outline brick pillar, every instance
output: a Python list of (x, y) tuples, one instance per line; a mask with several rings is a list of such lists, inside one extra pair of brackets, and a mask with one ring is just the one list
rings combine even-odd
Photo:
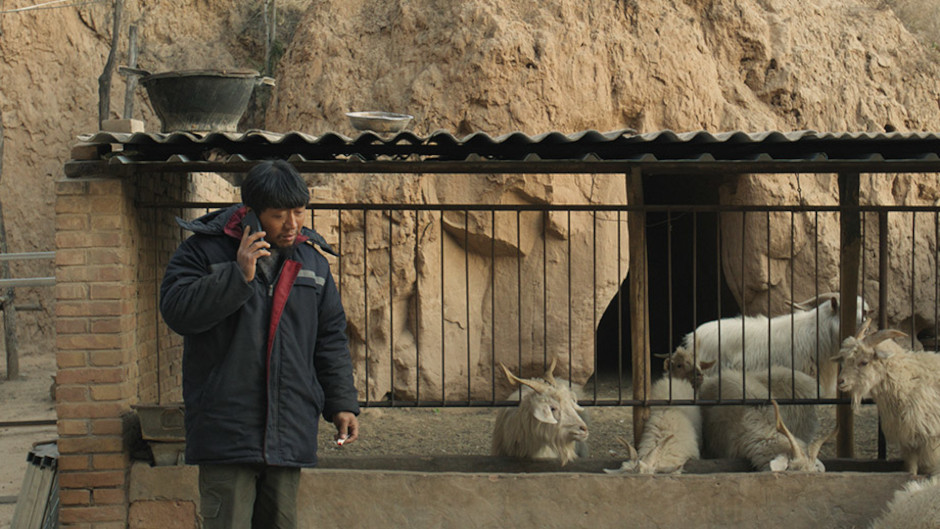
[(134, 184), (128, 179), (98, 178), (57, 181), (56, 186), (56, 291), (57, 401), (60, 497), (61, 501), (60, 522), (63, 528), (126, 528), (128, 519), (127, 489), (130, 463), (126, 419), (136, 398), (137, 266), (141, 236), (133, 200)]

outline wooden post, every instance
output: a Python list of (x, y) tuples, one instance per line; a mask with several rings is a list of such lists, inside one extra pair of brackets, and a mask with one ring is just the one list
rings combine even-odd
[(111, 46), (104, 70), (98, 79), (99, 91), (99, 128), (101, 130), (104, 120), (109, 119), (110, 105), (110, 93), (111, 83), (115, 62), (115, 57), (118, 45), (121, 20), (121, 16), (123, 8), (123, 0), (114, 0), (113, 15), (113, 25)]
[(271, 76), (274, 70), (273, 63), (274, 58), (273, 56), (274, 46), (276, 39), (277, 17), (277, 11), (276, 0), (265, 0), (263, 8), (263, 19), (265, 27), (265, 47), (264, 70), (264, 75)]
[[(13, 380), (19, 377), (18, 346), (16, 331), (16, 321), (15, 292), (13, 287), (9, 287), (4, 292), (2, 305), (5, 341), (6, 361), (7, 370), (6, 375), (7, 380)], [(0, 203), (0, 253), (7, 254), (7, 240), (2, 208)], [(2, 181), (3, 167), (2, 163), (3, 157), (5, 132), (3, 127), (2, 114), (0, 114), (0, 181)], [(0, 266), (0, 277), (10, 278), (10, 269), (7, 261), (1, 261)]]
[[(138, 81), (138, 74), (129, 74), (126, 78), (126, 84), (124, 104), (123, 119), (133, 119), (134, 95)], [(128, 67), (133, 68), (137, 68), (138, 50), (137, 43), (138, 33), (138, 29), (136, 25), (130, 25), (129, 30), (128, 57)]]
[[(888, 286), (890, 283), (888, 259), (889, 247), (888, 241), (889, 235), (888, 219), (886, 211), (881, 211), (878, 216), (879, 220), (879, 228), (878, 232), (879, 236), (879, 302), (878, 329), (888, 329), (888, 323), (887, 308), (888, 302)], [(877, 445), (878, 455), (878, 459), (883, 460), (887, 459), (887, 445), (879, 416), (878, 440)]]
[[(841, 315), (840, 320), (841, 340), (856, 333), (857, 302), (861, 251), (860, 253), (861, 238), (859, 202), (859, 173), (840, 173), (838, 177), (840, 213), (840, 246), (841, 250), (840, 269), (840, 301)], [(837, 422), (839, 429), (837, 440), (837, 457), (854, 458), (854, 417), (851, 405), (841, 403), (837, 408)]]
[[(635, 400), (648, 399), (650, 390), (650, 367), (649, 362), (650, 340), (649, 334), (647, 253), (645, 212), (637, 211), (628, 213), (629, 257), (629, 275), (632, 369), (633, 395)], [(644, 200), (641, 169), (635, 167), (627, 176), (627, 198), (629, 206), (643, 206)], [(635, 406), (633, 412), (634, 444), (638, 447), (643, 428), (650, 414), (650, 406)]]

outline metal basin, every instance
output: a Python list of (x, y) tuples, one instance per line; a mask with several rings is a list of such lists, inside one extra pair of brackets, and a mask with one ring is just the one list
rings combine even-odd
[(184, 131), (191, 132), (236, 131), (239, 121), (247, 109), (250, 97), (255, 87), (260, 84), (275, 84), (272, 78), (262, 76), (255, 70), (192, 70), (188, 71), (173, 71), (143, 75), (139, 82), (145, 87), (154, 110), (160, 119), (163, 132)]
[(346, 115), (349, 119), (352, 126), (358, 130), (363, 131), (369, 131), (385, 133), (396, 133), (402, 131), (412, 120), (413, 116), (405, 114), (401, 114), (379, 111), (366, 111), (362, 112), (347, 112)]

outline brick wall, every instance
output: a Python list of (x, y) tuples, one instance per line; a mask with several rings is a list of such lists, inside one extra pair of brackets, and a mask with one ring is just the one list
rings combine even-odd
[(59, 181), (56, 185), (56, 294), (57, 400), (60, 498), (62, 502), (60, 521), (63, 527), (124, 527), (127, 519), (127, 482), (129, 459), (125, 438), (126, 416), (136, 396), (136, 366), (133, 355), (135, 336), (137, 237), (127, 219), (133, 215), (133, 186), (129, 181), (113, 179), (84, 179), (73, 181)]
[(230, 201), (236, 198), (232, 186), (215, 175), (144, 175), (130, 178), (83, 178), (56, 182), (56, 288), (57, 401), (61, 526), (68, 528), (126, 528), (146, 510), (193, 513), (191, 506), (146, 504), (132, 510), (128, 500), (130, 445), (135, 438), (132, 405), (139, 403), (165, 403), (181, 401), (181, 338), (167, 329), (158, 316), (158, 289), (168, 258), (185, 235), (173, 220), (174, 215), (191, 216), (190, 212), (153, 206), (162, 202), (200, 200)]

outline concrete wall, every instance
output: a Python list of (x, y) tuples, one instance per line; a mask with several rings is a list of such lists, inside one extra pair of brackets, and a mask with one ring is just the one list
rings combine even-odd
[[(609, 527), (654, 528), (675, 527), (757, 529), (785, 526), (792, 529), (866, 527), (883, 509), (890, 496), (911, 477), (902, 472), (830, 472), (825, 474), (720, 472), (716, 473), (652, 476), (575, 472), (545, 472), (529, 473), (354, 470), (327, 468), (304, 471), (300, 493), (300, 527), (340, 527), (347, 529), (372, 529), (380, 527), (449, 528), (586, 528)], [(130, 476), (130, 529), (172, 529), (197, 527), (198, 496), (195, 467), (181, 466), (150, 467), (147, 463), (134, 463)]]

